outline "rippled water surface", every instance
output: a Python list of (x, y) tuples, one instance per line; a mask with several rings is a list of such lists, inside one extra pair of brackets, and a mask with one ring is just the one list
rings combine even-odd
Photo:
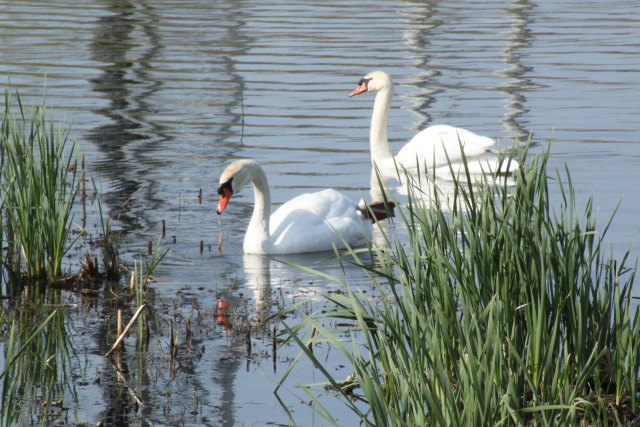
[[(125, 233), (124, 258), (131, 257), (161, 236), (163, 219), (167, 228), (162, 244), (172, 250), (156, 274), (163, 281), (153, 286), (157, 293), (186, 307), (198, 304), (211, 309), (217, 293), (234, 283), (234, 291), (257, 296), (260, 282), (295, 293), (297, 283), (322, 293), (338, 286), (270, 259), (247, 260), (242, 254), (242, 240), (252, 207), (252, 191), (242, 191), (218, 222), (215, 212), (217, 178), (226, 164), (237, 158), (252, 158), (263, 165), (271, 184), (273, 201), (280, 204), (299, 193), (334, 186), (357, 200), (366, 193), (369, 182), (368, 130), (373, 97), (367, 94), (351, 99), (346, 96), (366, 72), (382, 68), (395, 79), (396, 93), (389, 119), (389, 138), (396, 151), (417, 131), (431, 124), (449, 123), (510, 143), (533, 132), (539, 152), (552, 137), (552, 164), (568, 166), (582, 198), (593, 195), (603, 223), (622, 201), (608, 240), (619, 253), (638, 240), (640, 196), (640, 4), (636, 1), (579, 2), (571, 1), (327, 1), (84, 1), (0, 1), (0, 77), (3, 87), (15, 89), (29, 102), (39, 102), (44, 93), (57, 118), (68, 120), (107, 209)], [(215, 333), (201, 344), (207, 348), (204, 358), (188, 373), (184, 388), (172, 390), (179, 406), (196, 395), (200, 406), (185, 423), (223, 425), (289, 423), (273, 395), (271, 378), (279, 378), (268, 363), (246, 364), (232, 339)], [(110, 400), (96, 387), (87, 385), (77, 420), (96, 423), (108, 410)], [(319, 256), (300, 256), (294, 261), (338, 275), (343, 274), (336, 262)], [(89, 333), (77, 344), (96, 356), (89, 363), (100, 372), (102, 344)], [(150, 398), (145, 418), (171, 424), (163, 414), (162, 399)], [(296, 420), (303, 425), (323, 425), (302, 407), (296, 409)], [(149, 394), (174, 387), (170, 378), (165, 383), (140, 385)], [(357, 285), (367, 283), (363, 273), (348, 268), (344, 274)], [(333, 410), (346, 425), (350, 416), (338, 404)], [(215, 248), (220, 230), (225, 231), (222, 256)], [(313, 382), (312, 374), (300, 373), (302, 382)]]

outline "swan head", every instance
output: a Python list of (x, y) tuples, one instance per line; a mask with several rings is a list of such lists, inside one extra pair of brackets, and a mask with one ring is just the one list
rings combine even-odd
[(358, 83), (358, 87), (349, 94), (350, 97), (357, 95), (364, 92), (374, 92), (384, 90), (384, 89), (391, 90), (393, 86), (391, 79), (388, 74), (382, 71), (373, 71), (364, 76)]
[(221, 214), (226, 207), (232, 195), (239, 190), (244, 184), (252, 179), (252, 171), (256, 168), (260, 168), (256, 162), (248, 159), (236, 161), (228, 165), (221, 174), (217, 191), (220, 196), (216, 212), (217, 214)]

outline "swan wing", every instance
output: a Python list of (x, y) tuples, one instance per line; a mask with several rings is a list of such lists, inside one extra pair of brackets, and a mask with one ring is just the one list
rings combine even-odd
[(356, 212), (356, 203), (342, 194), (332, 189), (303, 194), (292, 199), (281, 206), (270, 216), (270, 231), (275, 253), (300, 253), (332, 250), (334, 245), (340, 248), (344, 247), (342, 238), (350, 245), (360, 245), (364, 243), (367, 224), (362, 223), (359, 219)]
[(494, 140), (488, 137), (478, 135), (465, 129), (446, 125), (434, 125), (423, 130), (414, 136), (398, 153), (396, 158), (406, 169), (425, 168), (437, 168), (447, 166), (449, 162), (453, 164), (462, 162), (462, 147), (468, 161), (486, 154), (490, 151), (494, 144)]

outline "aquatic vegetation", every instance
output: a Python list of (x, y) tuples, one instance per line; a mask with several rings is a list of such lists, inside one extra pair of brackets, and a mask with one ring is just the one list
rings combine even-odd
[[(355, 262), (368, 272), (378, 294), (376, 298), (344, 282), (345, 294), (325, 296), (328, 305), (285, 331), (289, 341), (294, 341), (327, 379), (326, 387), (338, 394), (366, 425), (596, 425), (636, 423), (639, 411), (640, 317), (631, 295), (636, 269), (628, 267), (628, 252), (616, 261), (603, 240), (611, 221), (597, 228), (592, 199), (578, 203), (568, 170), (557, 172), (554, 180), (547, 175), (548, 152), (538, 156), (522, 154), (515, 187), (456, 181), (453, 200), (445, 210), (436, 196), (426, 207), (415, 188), (397, 214), (408, 230), (404, 240), (385, 230), (389, 247), (369, 245), (374, 264), (356, 252), (341, 255), (344, 262)], [(348, 359), (353, 373), (347, 380), (334, 378), (326, 361), (318, 360), (308, 346), (321, 341), (335, 347)], [(319, 414), (337, 424), (321, 404), (324, 389), (309, 385), (301, 387)], [(554, 205), (548, 186), (559, 186), (559, 201)]]
[(13, 111), (13, 99), (10, 92), (5, 91), (5, 109), (0, 130), (0, 142), (2, 159), (0, 177), (2, 183), (0, 192), (3, 237), (7, 246), (6, 253), (2, 253), (0, 260), (7, 270), (3, 278), (11, 284), (10, 289), (17, 284), (36, 281), (51, 283), (61, 277), (63, 258), (73, 244), (72, 232), (73, 208), (80, 176), (77, 170), (76, 142), (68, 143), (69, 129), (47, 118), (45, 105), (33, 107), (29, 116), (17, 95), (18, 109), (17, 118)]
[(104, 270), (104, 275), (107, 280), (119, 280), (121, 272), (120, 259), (115, 240), (116, 240), (112, 227), (112, 219), (108, 216), (103, 214), (102, 207), (102, 203), (98, 200), (99, 217), (100, 221), (100, 226), (102, 233), (102, 238), (100, 243), (101, 251), (101, 257)]
[[(126, 308), (128, 301), (140, 307), (147, 305), (146, 287), (154, 270), (166, 254), (158, 245), (148, 258), (134, 264), (130, 292), (118, 292), (121, 262), (116, 245), (116, 234), (112, 229), (111, 219), (104, 213), (99, 199), (95, 229), (101, 232), (95, 246), (92, 237), (85, 238), (86, 200), (84, 185), (84, 160), (79, 171), (76, 142), (68, 143), (69, 129), (47, 117), (45, 105), (33, 107), (29, 116), (17, 95), (18, 113), (13, 114), (12, 97), (7, 90), (0, 134), (1, 149), (0, 188), (0, 256), (2, 296), (9, 296), (0, 307), (0, 334), (3, 344), (0, 360), (0, 425), (29, 424), (49, 424), (68, 418), (69, 404), (78, 404), (76, 391), (78, 358), (73, 347), (69, 326), (80, 305), (92, 306), (100, 299), (106, 306), (115, 305)], [(149, 337), (147, 316), (143, 312), (138, 318), (137, 340), (140, 348)], [(62, 269), (69, 269), (69, 261), (64, 259), (72, 248), (81, 254), (80, 271), (71, 275)], [(79, 209), (82, 202), (82, 226), (72, 229), (75, 209)], [(92, 253), (94, 248), (100, 250), (104, 272), (99, 272), (98, 257)]]

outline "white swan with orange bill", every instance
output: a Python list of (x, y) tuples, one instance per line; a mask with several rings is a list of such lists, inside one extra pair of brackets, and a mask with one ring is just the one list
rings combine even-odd
[(262, 168), (253, 160), (246, 159), (233, 162), (226, 167), (220, 177), (218, 191), (220, 197), (216, 212), (220, 214), (224, 211), (230, 199), (244, 184), (251, 182), (254, 190), (254, 210), (245, 235), (243, 249), (246, 254), (285, 254), (327, 251), (344, 248), (346, 243), (352, 247), (364, 245), (370, 233), (370, 224), (359, 219), (356, 210), (356, 203), (338, 191), (330, 189), (299, 195), (280, 206), (275, 212), (271, 213), (271, 198), (267, 178)]
[(472, 175), (490, 173), (502, 175), (511, 175), (518, 167), (518, 163), (511, 159), (500, 163), (498, 155), (493, 151), (495, 143), (493, 139), (479, 135), (467, 130), (447, 125), (436, 125), (428, 127), (417, 134), (394, 156), (387, 141), (387, 127), (388, 115), (393, 94), (393, 83), (388, 75), (381, 71), (374, 71), (364, 76), (358, 83), (358, 87), (349, 94), (350, 97), (366, 92), (377, 92), (373, 109), (370, 131), (370, 147), (372, 164), (378, 168), (385, 177), (396, 176), (398, 170), (404, 168), (410, 173), (420, 171), (435, 175), (441, 178), (451, 178), (450, 163), (456, 173), (463, 169), (463, 149), (469, 171)]

